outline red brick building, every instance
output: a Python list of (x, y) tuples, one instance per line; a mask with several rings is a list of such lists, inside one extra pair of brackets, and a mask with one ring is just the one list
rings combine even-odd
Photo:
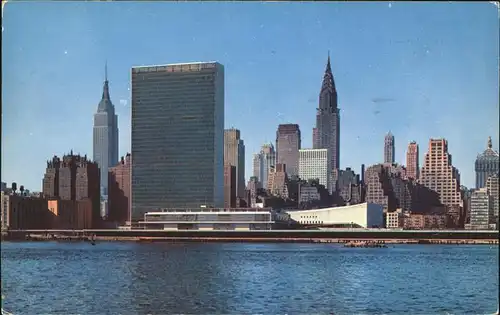
[(108, 176), (108, 220), (121, 225), (127, 224), (131, 219), (131, 154), (129, 153), (124, 157), (122, 157), (118, 165), (109, 169)]

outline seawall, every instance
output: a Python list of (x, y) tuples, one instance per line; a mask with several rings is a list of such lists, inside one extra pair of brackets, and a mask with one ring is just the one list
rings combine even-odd
[(23, 231), (17, 230), (2, 233), (2, 240), (16, 241), (31, 240), (70, 240), (77, 241), (93, 239), (97, 241), (138, 241), (145, 242), (166, 241), (185, 242), (189, 241), (200, 242), (303, 242), (342, 243), (350, 241), (378, 241), (390, 244), (397, 243), (414, 243), (467, 244), (498, 244), (499, 231), (466, 231), (462, 230), (450, 231), (428, 231), (374, 230), (301, 230), (237, 231), (175, 231), (153, 230), (27, 230)]

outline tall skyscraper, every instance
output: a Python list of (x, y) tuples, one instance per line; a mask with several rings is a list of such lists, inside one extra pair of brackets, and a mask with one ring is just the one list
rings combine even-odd
[(118, 162), (118, 146), (119, 142), (118, 135), (118, 124), (117, 117), (114, 106), (111, 101), (109, 91), (109, 84), (107, 76), (107, 64), (105, 70), (105, 79), (101, 101), (99, 103), (97, 111), (94, 116), (93, 139), (93, 159), (98, 164), (100, 171), (100, 179), (101, 195), (107, 196), (108, 192), (108, 172), (109, 168), (115, 166)]
[(489, 176), (486, 183), (486, 187), (488, 192), (492, 198), (493, 208), (493, 215), (495, 219), (494, 222), (498, 222), (499, 217), (500, 203), (500, 179), (499, 175), (495, 174), (490, 176)]
[(331, 186), (332, 173), (330, 151), (329, 149), (300, 149), (299, 152), (299, 176), (302, 180), (317, 179), (319, 180), (319, 184), (324, 185), (325, 188), (331, 193), (332, 184)]
[(421, 184), (439, 194), (441, 203), (446, 206), (448, 214), (454, 219), (455, 224), (458, 224), (461, 214), (462, 201), (460, 186), (459, 172), (452, 164), (452, 157), (448, 150), (448, 142), (444, 139), (430, 139), (428, 149), (428, 151), (425, 156), (424, 166), (422, 167), (419, 180)]
[(236, 167), (227, 163), (224, 167), (224, 208), (236, 208), (236, 198), (237, 200), (236, 191), (237, 180), (236, 177)]
[(253, 168), (253, 175), (256, 177), (263, 187), (267, 187), (268, 176), (269, 174), (270, 168), (275, 166), (276, 156), (273, 144), (264, 144), (261, 149), (259, 153), (254, 155)]
[(131, 139), (132, 157), (132, 220), (143, 219), (144, 213), (162, 208), (199, 208), (203, 205), (223, 208), (224, 202), (224, 66), (216, 62), (201, 62), (197, 63), (174, 64), (158, 66), (144, 66), (132, 68), (132, 135)]
[(284, 164), (286, 168), (286, 172), (289, 177), (298, 175), (299, 161), (299, 151), (301, 148), (301, 135), (299, 125), (295, 124), (280, 124), (277, 131), (276, 138), (276, 164)]
[(395, 163), (395, 142), (394, 137), (390, 131), (385, 137), (384, 140), (384, 163), (392, 164)]
[(418, 179), (419, 175), (419, 151), (418, 144), (414, 141), (413, 141), (408, 144), (406, 159), (406, 173), (408, 178), (414, 180)]
[(338, 98), (330, 63), (330, 56), (328, 55), (327, 63), (319, 98), (319, 108), (317, 109), (316, 122), (316, 128), (313, 129), (313, 149), (330, 149), (331, 153), (331, 167), (336, 170), (340, 168), (340, 117), (338, 105)]
[(236, 170), (236, 193), (238, 198), (243, 198), (245, 193), (245, 148), (244, 141), (241, 139), (240, 130), (232, 128), (230, 129), (224, 130), (224, 165), (230, 165), (235, 166)]
[(491, 137), (488, 137), (487, 147), (485, 151), (477, 157), (475, 162), (476, 182), (476, 189), (485, 187), (488, 177), (492, 175), (500, 175), (500, 158), (499, 153), (492, 148), (492, 141)]

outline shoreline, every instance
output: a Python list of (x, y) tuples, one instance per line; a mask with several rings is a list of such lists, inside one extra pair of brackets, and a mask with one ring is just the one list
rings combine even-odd
[(260, 237), (153, 237), (135, 236), (131, 237), (123, 236), (71, 236), (30, 234), (24, 239), (3, 237), (1, 241), (20, 242), (62, 242), (66, 243), (83, 242), (89, 242), (95, 244), (99, 242), (124, 242), (147, 243), (156, 243), (160, 242), (167, 243), (180, 243), (185, 242), (208, 243), (222, 242), (239, 243), (310, 243), (333, 244), (360, 243), (387, 244), (392, 245), (403, 244), (408, 245), (412, 244), (419, 245), (494, 245), (499, 246), (499, 239), (412, 239), (408, 238), (404, 239), (357, 238), (300, 238), (284, 237), (280, 238), (272, 237), (268, 237), (264, 238)]

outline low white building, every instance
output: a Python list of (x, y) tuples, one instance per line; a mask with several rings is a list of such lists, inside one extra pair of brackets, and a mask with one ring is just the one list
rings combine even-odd
[(386, 215), (386, 228), (390, 229), (403, 228), (404, 226), (404, 215), (402, 211), (402, 209), (397, 209), (396, 211), (392, 212), (387, 212)]
[(383, 227), (383, 206), (371, 203), (364, 203), (348, 206), (324, 208), (320, 209), (287, 211), (291, 219), (301, 224), (308, 225), (315, 225), (319, 226), (323, 225), (327, 226), (336, 225), (346, 225), (357, 226), (365, 228), (379, 227)]
[(139, 221), (139, 225), (147, 229), (178, 230), (270, 230), (273, 223), (271, 210), (263, 209), (262, 210), (249, 208), (231, 209), (215, 209), (208, 208), (204, 209), (169, 209), (157, 212), (149, 212), (144, 215), (144, 221)]

